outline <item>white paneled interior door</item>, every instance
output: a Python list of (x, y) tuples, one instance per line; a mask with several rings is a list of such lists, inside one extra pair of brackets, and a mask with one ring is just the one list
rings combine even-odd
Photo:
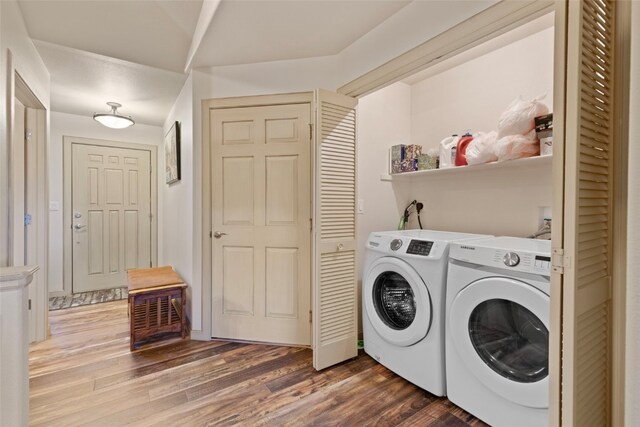
[(126, 286), (126, 270), (133, 268), (151, 267), (151, 151), (80, 144), (72, 144), (72, 213), (72, 220), (73, 293)]
[(212, 183), (212, 310), (212, 337), (304, 345), (311, 345), (310, 304), (311, 275), (310, 270), (311, 220), (310, 103), (243, 108), (214, 109), (210, 111)]

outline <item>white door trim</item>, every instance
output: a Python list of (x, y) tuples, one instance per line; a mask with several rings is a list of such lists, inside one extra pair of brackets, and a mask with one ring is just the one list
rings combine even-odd
[(554, 2), (547, 0), (524, 0), (520, 1), (500, 1), (466, 20), (393, 59), (338, 88), (337, 93), (358, 98), (373, 92), (428, 68), (509, 31), (523, 24), (554, 10)]
[(53, 296), (71, 295), (72, 291), (73, 262), (72, 257), (72, 236), (71, 221), (72, 201), (72, 145), (77, 144), (130, 149), (150, 152), (151, 160), (151, 210), (152, 216), (151, 227), (151, 257), (153, 266), (157, 266), (158, 207), (157, 203), (157, 146), (144, 144), (104, 140), (69, 136), (63, 136), (63, 261), (63, 291), (49, 294)]
[[(202, 323), (200, 331), (191, 331), (192, 339), (207, 340), (212, 339), (212, 243), (210, 235), (212, 231), (211, 217), (212, 205), (211, 194), (212, 178), (210, 173), (211, 163), (210, 130), (210, 117), (209, 110), (214, 109), (265, 106), (291, 104), (302, 104), (307, 103), (312, 106), (311, 123), (315, 129), (315, 114), (313, 114), (313, 92), (294, 93), (253, 96), (243, 97), (210, 99), (202, 101), (202, 136), (201, 175), (202, 189), (201, 198), (202, 202), (201, 219), (201, 254), (202, 276), (202, 292), (201, 303)], [(315, 135), (312, 134), (311, 145), (311, 184), (310, 193), (315, 183), (315, 171), (313, 167), (315, 163)], [(312, 274), (311, 281), (311, 287), (313, 292), (314, 286)], [(312, 236), (311, 244), (313, 249), (315, 243)], [(314, 217), (313, 206), (310, 214)]]
[[(29, 296), (31, 300), (30, 323), (30, 341), (43, 341), (48, 336), (48, 236), (49, 232), (48, 189), (48, 119), (47, 109), (15, 67), (11, 50), (7, 50), (7, 69), (8, 73), (7, 108), (7, 142), (9, 147), (7, 168), (8, 190), (7, 205), (2, 206), (8, 216), (7, 227), (0, 232), (3, 239), (6, 231), (7, 255), (8, 266), (15, 265), (13, 258), (15, 234), (24, 235), (14, 228), (14, 223), (23, 228), (23, 221), (14, 221), (15, 215), (24, 216), (24, 204), (20, 207), (15, 205), (15, 199), (13, 178), (15, 174), (15, 163), (10, 159), (13, 155), (12, 146), (15, 132), (24, 132), (24, 128), (15, 130), (15, 99), (19, 100), (29, 111), (36, 124), (35, 135), (35, 149), (27, 159), (28, 163), (27, 167), (36, 173), (29, 176), (33, 181), (28, 186), (37, 193), (31, 200), (35, 208), (32, 213), (35, 236), (31, 239), (27, 262), (38, 265), (39, 269), (29, 287)], [(24, 202), (23, 194), (21, 204)]]

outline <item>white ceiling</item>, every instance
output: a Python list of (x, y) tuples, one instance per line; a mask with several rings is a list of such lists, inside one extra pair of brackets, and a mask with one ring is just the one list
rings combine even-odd
[[(163, 123), (186, 78), (183, 73), (204, 0), (18, 0), (27, 29), (51, 74), (52, 94), (52, 110), (87, 116), (106, 108), (107, 100), (123, 103), (122, 113), (131, 115), (140, 123), (159, 125)], [(335, 55), (349, 46), (407, 5), (412, 0), (222, 0), (196, 51), (191, 67), (203, 69), (223, 65), (232, 65)]]
[(189, 47), (202, 4), (202, 0), (169, 0), (165, 1), (145, 0), (118, 1), (114, 0), (81, 1), (37, 0), (20, 0), (20, 5), (29, 34), (33, 39), (43, 41), (154, 67), (179, 72), (183, 71)]
[(322, 1), (312, 0), (249, 0), (245, 1), (222, 1), (218, 8), (193, 62), (194, 68), (254, 63), (335, 55), (377, 26), (386, 19), (408, 4), (411, 0), (327, 0)]
[(35, 44), (51, 75), (51, 107), (53, 111), (62, 112), (84, 116), (90, 116), (97, 112), (108, 112), (107, 101), (119, 102), (124, 106), (118, 111), (124, 115), (131, 115), (136, 122), (151, 125), (162, 126), (186, 79), (186, 75), (173, 72), (51, 44), (35, 40)]

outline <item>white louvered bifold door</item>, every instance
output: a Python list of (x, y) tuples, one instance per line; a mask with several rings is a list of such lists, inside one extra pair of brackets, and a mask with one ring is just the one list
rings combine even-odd
[(562, 399), (561, 424), (568, 426), (605, 426), (611, 424), (611, 322), (613, 159), (617, 142), (614, 138), (614, 80), (615, 0), (582, 0), (568, 2), (567, 16), (566, 99), (564, 214), (564, 249), (565, 260), (562, 311)]
[(315, 203), (314, 246), (314, 272), (315, 284), (313, 292), (313, 362), (315, 369), (319, 370), (357, 356), (357, 312), (356, 235), (356, 99), (325, 91), (319, 90), (316, 94), (316, 142), (314, 198)]

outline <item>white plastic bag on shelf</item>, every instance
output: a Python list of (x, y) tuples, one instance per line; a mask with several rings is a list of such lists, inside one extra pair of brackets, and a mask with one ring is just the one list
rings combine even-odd
[(549, 113), (549, 107), (540, 101), (545, 97), (544, 95), (530, 101), (526, 101), (519, 97), (510, 104), (506, 111), (501, 114), (498, 124), (498, 140), (509, 135), (523, 135), (535, 128), (535, 117), (544, 115)]
[(495, 147), (497, 140), (497, 131), (492, 131), (487, 133), (479, 132), (473, 136), (474, 138), (467, 148), (466, 153), (466, 158), (468, 165), (473, 165), (491, 162), (497, 160), (497, 156), (495, 154)]
[(499, 139), (498, 140), (495, 147), (495, 154), (499, 161), (509, 160), (534, 156), (540, 154), (540, 147), (539, 142), (536, 136), (535, 128), (525, 135), (509, 135)]

